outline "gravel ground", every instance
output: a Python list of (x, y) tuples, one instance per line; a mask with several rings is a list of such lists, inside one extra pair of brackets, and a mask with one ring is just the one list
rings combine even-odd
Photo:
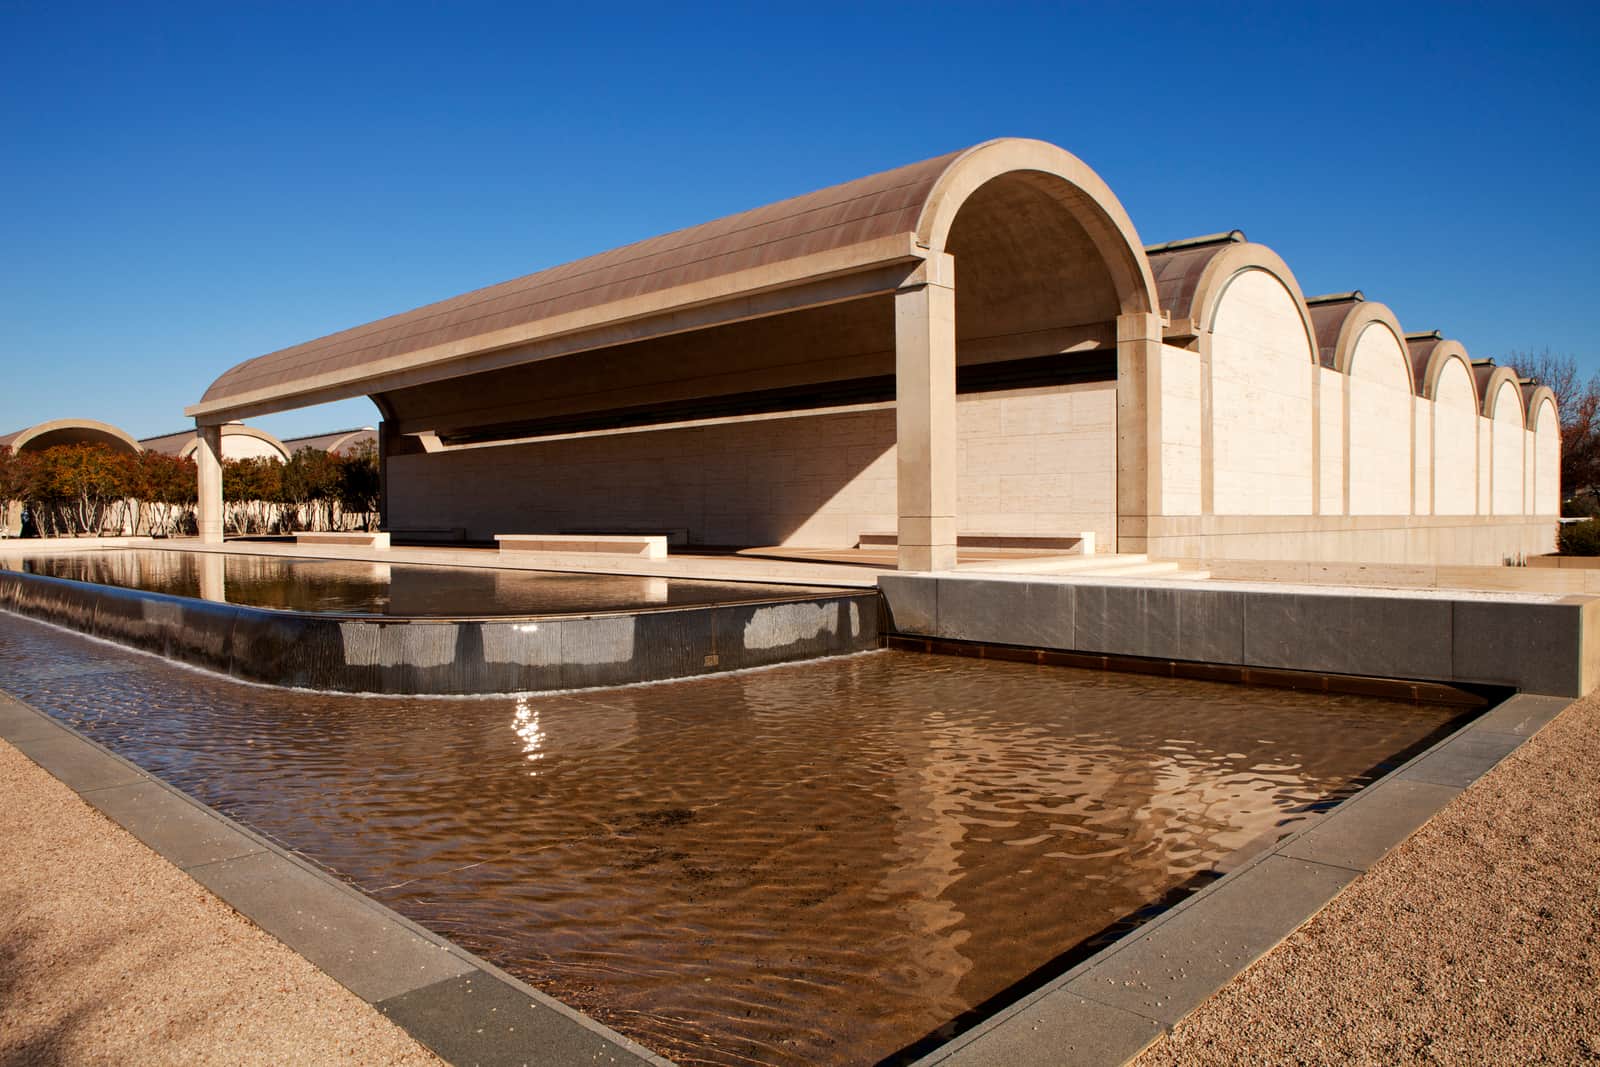
[(245, 919), (91, 807), (8, 744), (0, 746), (0, 1067), (40, 1064), (440, 1064), (439, 1060), (358, 998)]
[(1576, 1064), (1600, 1062), (1600, 693), (1570, 708), (1363, 876), (1315, 918), (1214, 996), (1136, 1061), (1137, 1067), (1206, 1064)]

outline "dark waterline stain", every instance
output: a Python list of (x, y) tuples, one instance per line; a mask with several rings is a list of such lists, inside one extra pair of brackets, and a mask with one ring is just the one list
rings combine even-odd
[(867, 1063), (904, 1057), (1046, 980), (1163, 902), (1177, 899), (1250, 851), (1281, 837), (1453, 723), (1461, 710), (1389, 701), (893, 652), (641, 688), (475, 700), (352, 697), (241, 686), (0, 613), (0, 686), (434, 930), (681, 1063)]

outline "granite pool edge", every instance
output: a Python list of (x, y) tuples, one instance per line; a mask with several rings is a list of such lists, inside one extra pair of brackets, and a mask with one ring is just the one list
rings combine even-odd
[(446, 1062), (454, 1064), (600, 1063), (673, 1067), (671, 1062), (427, 929), (41, 711), (0, 688), (0, 737), (147, 847), (390, 1020)]
[(629, 611), (473, 618), (370, 617), (274, 610), (0, 569), (0, 609), (248, 682), (344, 693), (457, 696), (556, 691), (682, 679), (871, 650), (881, 646), (881, 595), (875, 590), (816, 590), (799, 596)]
[(1042, 987), (916, 1060), (913, 1067), (1017, 1067), (1028, 1063), (1068, 1067), (1117, 1067), (1129, 1063), (1236, 976), (1304, 925), (1376, 862), (1427, 824), (1442, 809), (1579, 698), (1518, 693), (1506, 699), (1299, 830)]

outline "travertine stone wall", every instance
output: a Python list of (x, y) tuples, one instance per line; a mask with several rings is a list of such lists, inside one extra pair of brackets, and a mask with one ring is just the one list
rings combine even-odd
[(1345, 433), (1344, 418), (1345, 399), (1343, 375), (1334, 370), (1318, 367), (1320, 412), (1318, 416), (1320, 440), (1319, 512), (1324, 515), (1342, 515), (1344, 508)]
[(1433, 513), (1440, 515), (1469, 515), (1477, 513), (1477, 417), (1470, 371), (1458, 360), (1451, 360), (1446, 364), (1437, 381), (1435, 398), (1432, 403), (1433, 446), (1432, 451)]
[(1385, 325), (1373, 323), (1366, 326), (1357, 341), (1349, 370), (1349, 513), (1353, 515), (1388, 515), (1409, 514), (1412, 504), (1412, 411), (1409, 362), (1402, 343)]
[(894, 427), (892, 410), (838, 414), (393, 457), (389, 466), (391, 528), (465, 527), (469, 539), (480, 540), (504, 533), (576, 530), (688, 529), (694, 541), (710, 544), (851, 543), (859, 530), (895, 529)]
[(1536, 432), (1532, 426), (1523, 431), (1523, 446), (1522, 509), (1524, 514), (1533, 514), (1535, 509), (1537, 445)]
[(1313, 452), (1312, 381), (1314, 367), (1305, 330), (1291, 294), (1275, 277), (1262, 270), (1246, 270), (1233, 277), (1219, 301), (1211, 342), (1211, 393), (1213, 509), (1216, 514), (1310, 514), (1313, 510), (1311, 469)]
[(1523, 506), (1523, 432), (1520, 391), (1514, 383), (1507, 381), (1500, 383), (1494, 403), (1492, 425), (1492, 515), (1521, 515)]
[[(958, 398), (958, 531), (970, 533), (1036, 534), (1071, 534), (1092, 529), (1099, 544), (1111, 544), (1115, 533), (1116, 468), (1115, 383), (1107, 382), (962, 396)], [(893, 521), (880, 529), (894, 529)], [(889, 499), (892, 513), (893, 487)]]
[[(1413, 366), (1411, 351), (1387, 309), (1350, 309), (1349, 335), (1324, 333), (1312, 343), (1292, 280), (1264, 254), (1226, 278), (1200, 282), (1217, 294), (1178, 311), (1171, 334), (1192, 344), (1202, 363), (1201, 424), (1209, 436), (1202, 440), (1202, 505), (1198, 515), (1173, 479), (1165, 440), (1158, 507), (1120, 549), (1186, 559), (1260, 558), (1386, 562), (1493, 562), (1551, 550), (1558, 504), (1559, 432), (1551, 416), (1542, 437), (1538, 426), (1522, 427), (1518, 384), (1504, 383), (1505, 398), (1484, 406), (1466, 360), (1441, 352), (1442, 366)], [(1175, 358), (1164, 362), (1160, 404), (1189, 405), (1176, 383), (1183, 372)], [(1163, 409), (1159, 432), (1181, 437), (1183, 421)], [(1419, 376), (1428, 384), (1427, 396), (1415, 392)], [(1333, 347), (1313, 358), (1313, 343)], [(1480, 415), (1485, 406), (1497, 411), (1494, 421)]]
[(1477, 417), (1475, 421), (1475, 434), (1477, 442), (1476, 489), (1475, 515), (1491, 515), (1491, 482), (1493, 465), (1492, 442), (1492, 423), (1487, 418)]
[(1413, 418), (1413, 472), (1412, 476), (1413, 514), (1426, 515), (1432, 513), (1432, 403), (1419, 397), (1412, 400)]
[(1161, 459), (1160, 484), (1160, 505), (1163, 515), (1197, 515), (1202, 513), (1202, 363), (1195, 352), (1163, 344), (1161, 354), (1160, 395)]
[[(693, 544), (849, 547), (863, 533), (896, 529), (894, 411), (883, 408), (858, 412), (797, 416), (705, 427), (392, 457), (389, 476), (391, 529), (464, 527), (470, 540), (505, 533), (575, 530), (687, 530)], [(959, 529), (1012, 534), (1093, 532), (1108, 545), (1115, 532), (1115, 392), (1113, 382), (967, 395), (958, 399)]]
[(1217, 559), (1290, 560), (1357, 563), (1466, 564), (1499, 565), (1506, 560), (1554, 551), (1555, 525), (1553, 518), (1486, 516), (1399, 516), (1300, 517), (1206, 516), (1198, 518), (1163, 517), (1150, 520), (1150, 535), (1142, 550), (1158, 558), (1204, 562)]

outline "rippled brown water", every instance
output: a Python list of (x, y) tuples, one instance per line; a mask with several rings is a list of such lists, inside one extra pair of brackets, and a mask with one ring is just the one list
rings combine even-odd
[(140, 549), (125, 549), (27, 557), (14, 566), (29, 573), (263, 608), (337, 614), (437, 617), (572, 614), (720, 603), (815, 595), (818, 588), (634, 576), (415, 565)]
[(0, 613), (0, 685), (209, 803), (332, 869), (387, 904), (682, 1063), (871, 1063), (915, 1041), (1179, 885), (1289, 831), (1305, 815), (1354, 790), (1382, 762), (1447, 725), (1454, 711), (1383, 701), (890, 652), (654, 686), (539, 697), (429, 700), (332, 696), (237, 685)]

